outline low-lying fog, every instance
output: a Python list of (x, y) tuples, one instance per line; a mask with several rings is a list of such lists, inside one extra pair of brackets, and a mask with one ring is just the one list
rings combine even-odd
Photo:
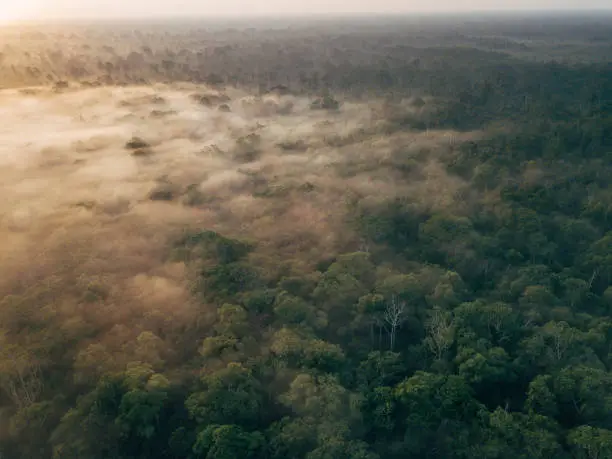
[[(164, 261), (170, 238), (185, 226), (213, 229), (230, 236), (256, 240), (263, 264), (268, 250), (282, 253), (288, 264), (311, 262), (340, 250), (358, 249), (358, 241), (345, 224), (346, 199), (357, 197), (370, 202), (403, 195), (429, 206), (450, 206), (461, 183), (436, 162), (436, 152), (473, 134), (433, 132), (384, 134), (385, 113), (390, 106), (380, 101), (359, 104), (344, 102), (338, 110), (311, 109), (312, 100), (287, 95), (271, 94), (258, 98), (233, 89), (223, 93), (200, 87), (137, 87), (38, 89), (0, 92), (0, 184), (2, 199), (0, 206), (0, 296), (45, 286), (55, 297), (73, 295), (65, 312), (74, 312), (79, 282), (101, 282), (111, 289), (105, 307), (96, 312), (109, 322), (119, 320), (130, 304), (149, 312), (157, 307), (176, 315), (189, 304), (183, 265)], [(398, 174), (397, 164), (412, 164), (410, 172)], [(419, 110), (398, 101), (394, 109)]]

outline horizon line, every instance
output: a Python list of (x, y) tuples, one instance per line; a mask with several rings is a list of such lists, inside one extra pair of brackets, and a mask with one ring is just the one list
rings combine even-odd
[(148, 16), (110, 16), (106, 17), (94, 16), (59, 16), (26, 18), (4, 22), (0, 21), (0, 25), (11, 26), (40, 24), (75, 23), (83, 22), (94, 23), (119, 22), (181, 21), (190, 22), (216, 20), (290, 19), (297, 20), (359, 19), (365, 19), (388, 18), (396, 20), (424, 17), (442, 17), (450, 15), (455, 16), (459, 15), (464, 17), (493, 16), (509, 17), (513, 16), (570, 15), (599, 15), (603, 14), (612, 17), (612, 6), (608, 8), (568, 8), (546, 9), (500, 9), (425, 11), (401, 11), (397, 12), (387, 11), (378, 11), (336, 12), (326, 13), (322, 12), (302, 13), (252, 13), (238, 14), (230, 13), (208, 14), (152, 14)]

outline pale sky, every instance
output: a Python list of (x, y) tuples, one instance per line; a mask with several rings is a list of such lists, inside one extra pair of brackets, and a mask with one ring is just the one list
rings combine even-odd
[(204, 16), (283, 15), (355, 13), (420, 13), (427, 12), (539, 10), (596, 9), (612, 9), (612, 0), (415, 0), (308, 0), (304, 1), (288, 0), (121, 0), (0, 0), (0, 20), (22, 19), (123, 18), (142, 18), (172, 16)]

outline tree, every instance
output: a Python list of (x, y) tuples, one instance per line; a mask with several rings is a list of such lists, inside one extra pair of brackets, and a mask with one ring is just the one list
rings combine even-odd
[(453, 310), (453, 319), (456, 325), (458, 343), (461, 345), (476, 348), (478, 343), (486, 342), (488, 346), (511, 347), (522, 335), (523, 330), (521, 326), (519, 314), (509, 305), (501, 302), (489, 303), (483, 300), (476, 301), (462, 304)]
[(160, 338), (150, 331), (146, 331), (139, 334), (136, 340), (135, 356), (139, 360), (149, 363), (154, 367), (158, 369), (162, 369), (165, 362), (163, 358), (164, 352), (167, 346), (165, 344)]
[(591, 426), (581, 426), (571, 431), (568, 435), (568, 442), (574, 452), (574, 456), (578, 459), (608, 459), (612, 458), (612, 430), (596, 428)]
[(543, 328), (545, 335), (548, 339), (550, 353), (554, 361), (558, 361), (562, 360), (570, 346), (576, 341), (577, 330), (573, 329), (565, 322), (548, 322)]
[(230, 423), (246, 427), (257, 425), (263, 406), (263, 398), (260, 383), (247, 368), (237, 363), (229, 363), (226, 368), (217, 371), (201, 378), (201, 390), (190, 395), (185, 403), (190, 415), (199, 425)]
[(344, 366), (345, 360), (345, 355), (341, 346), (317, 339), (313, 339), (305, 343), (304, 351), (302, 359), (305, 367), (318, 369), (318, 370), (331, 373), (341, 372)]
[[(51, 457), (51, 450), (48, 440), (50, 434), (60, 421), (61, 412), (59, 400), (52, 401), (44, 401), (31, 404), (17, 411), (10, 419), (9, 431), (12, 438), (19, 443), (20, 450), (28, 454), (28, 457)], [(4, 453), (10, 456), (9, 452)]]
[(285, 457), (281, 453), (288, 454), (294, 457), (326, 457), (339, 452), (334, 445), (341, 444), (350, 451), (359, 456), (363, 450), (359, 442), (352, 443), (354, 435), (360, 431), (362, 397), (349, 391), (339, 383), (338, 378), (330, 375), (312, 375), (304, 373), (298, 375), (291, 383), (288, 391), (278, 398), (298, 418), (292, 419), (286, 418), (274, 426), (274, 430), (279, 437), (271, 442), (274, 457)]
[(586, 424), (604, 428), (610, 428), (612, 424), (609, 414), (612, 409), (612, 376), (605, 370), (581, 366), (570, 366), (562, 369), (554, 375), (538, 376), (530, 383), (526, 405), (528, 409), (541, 414), (550, 416), (554, 415), (561, 425), (570, 428)]
[(546, 320), (548, 312), (557, 304), (558, 300), (549, 289), (543, 286), (535, 285), (526, 287), (519, 301), (524, 316), (527, 317), (530, 322), (540, 324)]
[(244, 431), (241, 427), (234, 425), (215, 425), (213, 424), (206, 427), (198, 434), (193, 449), (196, 458), (200, 459), (234, 459), (238, 458), (249, 459), (254, 459), (260, 457), (265, 444), (265, 440), (262, 434), (258, 432), (251, 433)]
[(106, 375), (97, 385), (93, 391), (80, 398), (75, 407), (68, 410), (51, 436), (55, 459), (77, 459), (83, 457), (95, 459), (101, 459), (109, 457), (121, 457), (120, 448), (121, 427), (114, 422), (118, 414), (123, 395), (128, 391), (121, 375)]
[(419, 241), (426, 258), (434, 263), (448, 266), (458, 271), (463, 275), (468, 272), (466, 262), (472, 259), (477, 239), (477, 235), (474, 230), (472, 222), (468, 218), (440, 214), (436, 214), (419, 226)]
[(605, 289), (609, 285), (612, 280), (612, 231), (609, 231), (600, 239), (594, 242), (584, 254), (582, 260), (582, 264), (584, 268), (591, 276), (589, 283), (590, 288), (595, 285), (599, 285)]
[(535, 328), (530, 336), (520, 342), (521, 351), (518, 360), (530, 372), (546, 372), (561, 368), (570, 364), (578, 365), (582, 364), (596, 367), (602, 364), (591, 346), (596, 343), (597, 336), (593, 333), (588, 335), (575, 328), (571, 327), (565, 322), (550, 321), (543, 326)]
[(558, 427), (546, 417), (533, 414), (527, 415), (520, 413), (512, 413), (499, 408), (487, 416), (487, 425), (483, 432), (484, 438), (481, 444), (475, 447), (473, 452), (474, 456), (490, 459), (537, 459), (560, 458), (566, 457), (559, 442)]
[(552, 389), (552, 377), (549, 375), (538, 375), (534, 380), (530, 382), (525, 403), (525, 407), (529, 413), (531, 412), (554, 418), (558, 415), (557, 401)]
[(515, 378), (510, 357), (503, 348), (495, 347), (482, 352), (478, 352), (470, 348), (464, 348), (459, 351), (455, 361), (458, 365), (458, 374), (463, 377), (466, 381), (484, 390), (494, 385), (512, 382)]
[(326, 314), (322, 311), (317, 310), (314, 306), (309, 304), (304, 300), (298, 297), (290, 295), (286, 292), (280, 292), (277, 296), (274, 305), (274, 312), (278, 320), (284, 325), (300, 325), (308, 328), (317, 329), (323, 329), (327, 324), (327, 319)]
[(280, 359), (284, 364), (298, 368), (308, 368), (326, 372), (340, 372), (345, 362), (345, 354), (340, 346), (319, 339), (315, 339), (302, 331), (283, 328), (274, 334), (273, 340), (270, 349), (272, 354)]
[(389, 275), (385, 275), (376, 283), (376, 293), (386, 297), (397, 296), (399, 300), (406, 301), (412, 305), (417, 304), (425, 304), (424, 300), (427, 293), (433, 288), (435, 288), (433, 284), (439, 279), (439, 272), (433, 272), (429, 273), (422, 271), (418, 273), (400, 274), (390, 272)]
[(116, 420), (125, 435), (133, 434), (138, 437), (150, 440), (156, 432), (156, 426), (158, 425), (164, 404), (167, 399), (167, 394), (163, 391), (158, 390), (150, 391), (134, 390), (125, 394), (122, 398), (117, 419)]
[(346, 320), (352, 310), (352, 306), (358, 301), (360, 297), (368, 293), (367, 288), (356, 278), (348, 272), (339, 272), (340, 268), (333, 267), (333, 264), (324, 275), (313, 292), (313, 296), (320, 308), (326, 312), (329, 323), (329, 327), (335, 330), (343, 331), (345, 326)]
[(427, 336), (424, 341), (425, 344), (429, 350), (433, 353), (436, 360), (441, 360), (445, 353), (450, 347), (454, 340), (455, 327), (452, 321), (450, 313), (438, 309), (434, 309), (428, 322), (427, 327)]
[(439, 281), (431, 293), (427, 298), (429, 303), (443, 309), (450, 309), (460, 304), (466, 299), (467, 295), (468, 289), (460, 275), (453, 271), (448, 271), (442, 275)]
[(609, 415), (612, 411), (612, 375), (605, 370), (581, 366), (564, 368), (552, 379), (553, 390), (557, 398), (560, 413), (559, 419), (562, 424), (573, 426), (583, 424), (588, 424), (605, 428), (612, 428), (612, 420)]
[(312, 451), (316, 447), (318, 440), (318, 431), (322, 425), (315, 419), (308, 417), (298, 417), (294, 418), (290, 417), (286, 417), (272, 424), (268, 430), (270, 456), (274, 459), (282, 459), (288, 457), (304, 458), (308, 452)]
[(396, 334), (398, 329), (406, 319), (406, 303), (399, 300), (397, 296), (393, 296), (390, 301), (387, 302), (384, 315), (384, 319), (388, 327), (390, 338), (390, 350), (393, 351), (395, 346)]
[(280, 401), (298, 415), (329, 421), (341, 421), (347, 423), (360, 421), (361, 416), (359, 410), (360, 396), (352, 393), (340, 384), (337, 377), (330, 375), (323, 375), (315, 376), (303, 373), (296, 376), (291, 383), (288, 391), (279, 397)]
[(357, 379), (361, 385), (369, 389), (373, 389), (380, 386), (391, 386), (398, 382), (406, 371), (401, 354), (388, 351), (373, 351), (367, 355), (366, 359), (361, 361), (360, 365), (355, 369)]
[(247, 312), (242, 306), (226, 303), (217, 310), (217, 321), (214, 326), (215, 336), (205, 338), (200, 349), (200, 353), (206, 357), (221, 357), (226, 361), (241, 361), (246, 358), (246, 354), (256, 351), (257, 347), (254, 337), (249, 333), (250, 329)]
[(85, 347), (78, 352), (76, 356), (74, 365), (75, 369), (74, 378), (78, 383), (86, 383), (95, 384), (105, 373), (118, 370), (118, 364), (117, 360), (106, 345), (99, 343), (93, 343)]
[(366, 443), (359, 441), (351, 441), (335, 438), (329, 438), (315, 449), (306, 455), (306, 459), (379, 459), (379, 456), (368, 450), (368, 446)]
[(15, 344), (10, 343), (4, 334), (0, 334), (0, 385), (6, 394), (18, 408), (25, 408), (37, 402), (43, 389), (43, 381), (40, 372), (40, 367), (35, 356), (30, 352), (22, 347)]
[(317, 286), (313, 293), (314, 298), (327, 310), (333, 310), (340, 307), (340, 312), (357, 301), (359, 297), (364, 295), (367, 291), (365, 287), (354, 277), (350, 273), (342, 272), (338, 272), (335, 268), (331, 273), (326, 273)]
[(249, 332), (249, 328), (248, 319), (248, 315), (244, 308), (237, 305), (225, 303), (217, 311), (218, 320), (215, 329), (217, 333), (238, 338), (240, 338)]
[[(382, 349), (382, 333), (384, 326), (384, 315), (386, 304), (383, 296), (378, 294), (367, 294), (359, 299), (353, 310), (353, 319), (350, 325), (349, 329), (355, 336), (354, 343), (354, 347), (361, 349), (364, 348), (369, 351), (376, 346)], [(368, 336), (369, 340), (369, 346), (366, 346), (362, 338), (362, 334)]]
[(442, 457), (465, 457), (465, 452), (473, 441), (474, 429), (473, 423), (481, 416), (484, 408), (473, 397), (473, 392), (464, 379), (456, 375), (440, 375), (419, 371), (415, 375), (398, 384), (395, 389), (395, 396), (399, 406), (400, 421), (405, 430), (404, 439), (402, 446), (406, 454), (418, 456), (434, 450)]

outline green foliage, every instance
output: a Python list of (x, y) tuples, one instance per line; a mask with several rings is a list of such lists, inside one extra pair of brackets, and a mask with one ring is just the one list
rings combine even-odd
[(258, 432), (250, 433), (246, 432), (238, 426), (234, 425), (209, 425), (198, 434), (193, 449), (196, 458), (211, 459), (233, 459), (237, 458), (252, 459), (260, 457), (262, 447), (264, 446), (264, 438), (262, 434)]
[(310, 329), (321, 329), (326, 327), (327, 323), (326, 314), (304, 300), (298, 297), (291, 295), (283, 291), (276, 296), (276, 300), (274, 306), (274, 313), (278, 321), (284, 325), (290, 325), (301, 326)]
[(317, 421), (311, 418), (303, 417), (290, 418), (286, 417), (271, 425), (268, 431), (269, 442), (268, 447), (270, 457), (276, 459), (286, 458), (290, 455), (297, 458), (304, 458), (307, 453), (315, 448), (317, 443), (318, 430), (320, 426)]
[(397, 251), (411, 251), (412, 245), (418, 241), (419, 226), (427, 217), (417, 205), (397, 199), (393, 199), (382, 206), (374, 208), (367, 207), (359, 203), (351, 204), (355, 225), (366, 238), (374, 242), (387, 244)]
[[(171, 261), (184, 262), (193, 293), (182, 313), (194, 315), (176, 326), (172, 308), (155, 296), (142, 321), (118, 331), (106, 314), (108, 303), (117, 300), (112, 282), (95, 280), (76, 285), (74, 296), (56, 303), (54, 291), (33, 272), (14, 283), (14, 291), (0, 301), (0, 456), (68, 459), (263, 459), (475, 459), (612, 459), (612, 193), (612, 81), (610, 64), (577, 65), (520, 60), (533, 55), (548, 31), (538, 25), (539, 44), (458, 33), (452, 36), (466, 45), (448, 47), (448, 37), (438, 37), (441, 46), (411, 46), (403, 31), (399, 45), (385, 38), (360, 40), (356, 50), (350, 33), (334, 34), (335, 45), (309, 38), (334, 52), (308, 57), (303, 34), (286, 37), (301, 58), (287, 69), (273, 39), (254, 43), (259, 51), (272, 48), (275, 65), (266, 65), (262, 54), (255, 59), (270, 82), (283, 77), (310, 94), (329, 88), (349, 98), (351, 90), (386, 91), (385, 118), (350, 132), (322, 134), (319, 142), (279, 142), (278, 147), (311, 158), (356, 149), (353, 164), (331, 168), (355, 188), (343, 195), (346, 228), (334, 218), (326, 254), (283, 246), (282, 256), (273, 251), (285, 241), (246, 242), (209, 230), (185, 231), (170, 248)], [(212, 45), (205, 58), (211, 72), (204, 76), (186, 51), (169, 57), (154, 73), (161, 78), (186, 68), (190, 79), (252, 84), (254, 76), (228, 74), (238, 53), (251, 43)], [(325, 204), (327, 189), (340, 194), (342, 185), (301, 177), (299, 189), (289, 186), (257, 193), (272, 207), (296, 193), (313, 205)], [(263, 156), (266, 138), (255, 132), (238, 137), (229, 155), (239, 162), (252, 162)], [(340, 105), (327, 89), (312, 105), (311, 117), (333, 117)], [(397, 183), (388, 197), (368, 196), (360, 184), (383, 177)], [(420, 182), (443, 189), (446, 178), (456, 193), (442, 202), (420, 192)], [(199, 207), (217, 201), (191, 185), (184, 194), (184, 205)], [(125, 146), (138, 156), (152, 153), (147, 143), (135, 137)], [(195, 101), (212, 107), (226, 100), (199, 94)], [(77, 333), (70, 333), (76, 310), (84, 314)], [(123, 64), (105, 70), (128, 75)], [(576, 47), (582, 32), (569, 28)], [(429, 35), (417, 27), (418, 43)], [(583, 46), (600, 54), (605, 46)], [(426, 166), (441, 167), (440, 173), (430, 174)], [(247, 61), (238, 61), (241, 68), (255, 68)], [(359, 65), (343, 57), (356, 54)], [(157, 198), (172, 198), (165, 188)], [(359, 145), (381, 151), (362, 152)], [(604, 43), (610, 37), (599, 27)]]
[(259, 287), (263, 287), (263, 283), (260, 278), (258, 271), (248, 264), (243, 262), (234, 262), (236, 263), (220, 264), (203, 271), (199, 289), (204, 295), (219, 299), (230, 299), (243, 292), (255, 289)]
[(360, 415), (358, 405), (360, 397), (350, 392), (340, 384), (337, 378), (330, 375), (315, 376), (303, 373), (296, 376), (291, 383), (288, 391), (279, 397), (280, 401), (294, 412), (299, 415), (321, 419), (328, 421), (339, 420), (346, 422), (359, 419)]
[(127, 389), (120, 377), (107, 377), (99, 382), (94, 391), (79, 399), (76, 406), (66, 413), (52, 435), (51, 440), (54, 446), (54, 458), (67, 458), (89, 457), (93, 459), (109, 457), (119, 452), (119, 446), (120, 428), (114, 421), (118, 414), (122, 399)]
[(473, 398), (473, 392), (462, 377), (455, 375), (446, 376), (418, 371), (415, 375), (398, 384), (395, 389), (395, 396), (399, 403), (400, 422), (405, 430), (402, 446), (405, 451), (418, 456), (435, 447), (443, 451), (446, 457), (464, 457), (462, 451), (465, 451), (474, 440), (475, 425), (485, 413), (484, 407)]
[(248, 243), (227, 238), (213, 231), (202, 231), (198, 232), (187, 232), (176, 241), (175, 245), (177, 249), (188, 250), (190, 260), (196, 257), (211, 258), (215, 261), (221, 264), (228, 264), (236, 262), (242, 259), (252, 250), (252, 246)]
[(156, 433), (156, 428), (159, 424), (160, 418), (167, 396), (164, 392), (157, 390), (149, 391), (133, 390), (123, 395), (118, 412), (118, 416), (115, 421), (121, 429), (122, 435), (127, 436), (134, 436), (147, 440), (153, 437)]
[(430, 425), (437, 425), (444, 420), (453, 420), (471, 422), (482, 408), (473, 398), (472, 392), (464, 379), (456, 375), (445, 376), (422, 372), (418, 372), (413, 376), (398, 384), (395, 390), (395, 394), (400, 404), (405, 408), (408, 418), (407, 422), (414, 426), (419, 425), (426, 427)]
[(361, 385), (369, 389), (373, 389), (382, 386), (391, 386), (398, 382), (406, 370), (405, 366), (401, 359), (401, 354), (387, 351), (375, 351), (368, 354), (367, 358), (360, 363), (356, 370), (357, 379)]
[(509, 413), (499, 408), (488, 416), (486, 430), (483, 432), (485, 436), (481, 445), (473, 453), (479, 457), (495, 459), (516, 458), (524, 459), (537, 458), (553, 458), (566, 457), (558, 440), (558, 427), (543, 416), (533, 415), (526, 415), (519, 413)]
[(260, 417), (263, 406), (263, 397), (261, 385), (248, 369), (236, 363), (230, 363), (227, 367), (201, 378), (202, 387), (200, 391), (195, 392), (188, 397), (185, 403), (190, 416), (200, 425), (221, 424), (229, 422), (247, 427), (256, 424)]
[(458, 354), (456, 361), (458, 365), (458, 374), (464, 378), (469, 383), (483, 387), (488, 387), (505, 382), (510, 382), (514, 377), (512, 370), (511, 359), (503, 348), (498, 347), (490, 349), (485, 352), (481, 353), (469, 348), (462, 349)]
[(576, 458), (583, 459), (603, 459), (612, 458), (612, 431), (604, 429), (595, 428), (590, 426), (582, 426), (570, 432), (568, 436), (568, 441), (571, 446)]
[(368, 451), (368, 446), (364, 442), (354, 441), (350, 441), (335, 439), (330, 439), (306, 455), (306, 459), (377, 459), (380, 457), (373, 452)]
[(318, 339), (314, 339), (300, 331), (287, 328), (283, 328), (275, 333), (271, 343), (270, 350), (273, 356), (286, 365), (297, 368), (302, 368), (315, 369), (332, 373), (339, 372), (342, 368), (346, 360), (344, 352), (340, 346)]

